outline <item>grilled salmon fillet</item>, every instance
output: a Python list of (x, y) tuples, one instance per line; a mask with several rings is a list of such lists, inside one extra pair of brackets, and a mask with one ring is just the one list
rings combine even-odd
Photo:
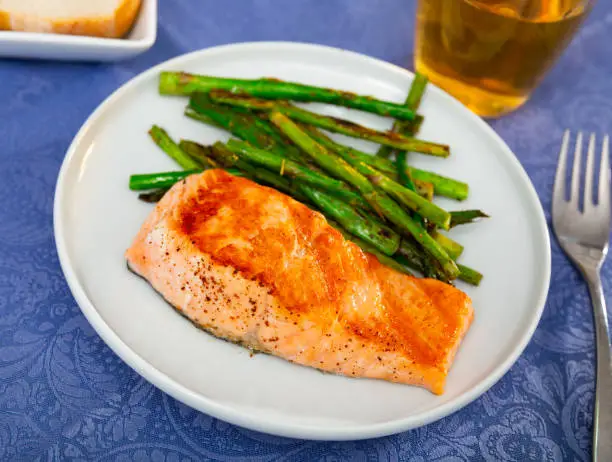
[(147, 280), (169, 303), (198, 326), (217, 336), (295, 363), (350, 377), (366, 377), (422, 386), (437, 394), (443, 393), (447, 374), (459, 345), (473, 318), (473, 311), (469, 297), (458, 289), (435, 280), (413, 278), (384, 266), (372, 255), (364, 252), (328, 224), (323, 216), (280, 192), (231, 175), (222, 170), (211, 170), (189, 177), (173, 186), (156, 206), (139, 231), (126, 255), (130, 269)]

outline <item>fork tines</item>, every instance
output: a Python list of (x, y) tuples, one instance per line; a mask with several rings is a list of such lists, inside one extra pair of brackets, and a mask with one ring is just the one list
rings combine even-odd
[[(609, 151), (609, 138), (606, 134), (603, 140), (601, 153), (597, 197), (597, 204), (610, 204), (610, 174)], [(596, 139), (595, 134), (591, 134), (588, 145), (586, 164), (586, 171), (584, 177), (584, 212), (597, 205), (592, 201), (594, 189)], [(566, 188), (567, 160), (569, 148), (570, 133), (567, 129), (564, 134), (555, 181), (553, 194), (555, 201), (563, 200), (567, 198)], [(579, 132), (576, 139), (569, 196), (569, 205), (578, 208), (580, 189), (582, 154), (583, 134)]]

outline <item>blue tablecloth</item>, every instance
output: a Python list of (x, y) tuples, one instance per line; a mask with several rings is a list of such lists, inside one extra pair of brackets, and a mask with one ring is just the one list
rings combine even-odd
[[(320, 43), (354, 50), (404, 66), (412, 66), (414, 3), (403, 0), (257, 0), (245, 1), (191, 0), (161, 0), (158, 39), (152, 50), (131, 61), (111, 65), (0, 61), (0, 460), (120, 460), (124, 461), (261, 460), (511, 460), (515, 461), (582, 460), (590, 459), (594, 368), (594, 338), (588, 296), (583, 282), (553, 241), (553, 272), (547, 306), (536, 334), (519, 361), (504, 378), (479, 400), (452, 416), (425, 427), (394, 436), (367, 441), (334, 443), (301, 441), (273, 437), (238, 428), (195, 411), (173, 400), (139, 377), (103, 344), (79, 311), (62, 276), (54, 245), (52, 225), (53, 194), (58, 170), (69, 143), (90, 112), (117, 87), (149, 66), (185, 52), (230, 42), (261, 40), (288, 40)], [(612, 133), (612, 2), (600, 1), (586, 24), (530, 101), (516, 113), (490, 123), (518, 156), (533, 181), (549, 217), (552, 182), (560, 138), (565, 128)], [(604, 267), (605, 290), (612, 294), (612, 268)]]

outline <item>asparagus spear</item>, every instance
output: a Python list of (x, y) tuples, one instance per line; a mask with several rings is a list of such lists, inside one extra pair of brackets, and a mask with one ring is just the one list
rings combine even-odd
[[(421, 100), (428, 81), (427, 77), (422, 74), (417, 73), (414, 78), (410, 88), (409, 93), (405, 102), (405, 106), (416, 112)], [(395, 121), (392, 130), (394, 132), (401, 133), (410, 136), (414, 136), (421, 122), (415, 123), (402, 123), (399, 121)], [(392, 150), (387, 146), (381, 146), (375, 155), (385, 158), (390, 157)], [(405, 158), (403, 165), (405, 165)]]
[(190, 110), (186, 110), (185, 114), (190, 117), (201, 121), (207, 123), (213, 122), (213, 124), (225, 129), (236, 136), (249, 142), (254, 145), (267, 149), (276, 149), (276, 143), (265, 133), (258, 128), (255, 123), (255, 116), (248, 114), (239, 113), (219, 106), (211, 102), (207, 95), (203, 94), (197, 94), (190, 98), (189, 105)]
[(262, 112), (256, 112), (255, 114), (268, 134), (272, 138), (283, 148), (285, 153), (288, 158), (304, 165), (306, 165), (312, 170), (320, 172), (322, 171), (309, 159), (301, 155), (301, 151), (273, 124), (271, 122), (268, 117), (268, 113)]
[(210, 147), (199, 145), (201, 144), (186, 140), (181, 140), (179, 143), (179, 147), (190, 156), (197, 161), (208, 168), (221, 168), (220, 164), (211, 158), (211, 151)]
[(398, 180), (401, 184), (405, 186), (412, 191), (416, 191), (416, 186), (410, 173), (411, 172), (404, 167), (406, 167), (407, 155), (406, 151), (399, 151), (396, 156), (396, 161), (395, 161)]
[(313, 140), (288, 118), (279, 112), (271, 114), (270, 119), (274, 124), (326, 171), (352, 185), (357, 189), (379, 214), (383, 215), (399, 229), (402, 234), (413, 236), (439, 263), (444, 272), (450, 279), (454, 279), (460, 273), (454, 261), (446, 253), (439, 244), (394, 201), (383, 192), (376, 189), (367, 178), (352, 167), (345, 161), (330, 153), (323, 147)]
[[(159, 201), (172, 185), (189, 175), (193, 173), (200, 173), (201, 171), (178, 171), (174, 172), (165, 172), (137, 175), (133, 175), (129, 178), (137, 178), (133, 181), (139, 182), (139, 186), (137, 190), (145, 190), (148, 192), (140, 193), (138, 197), (145, 202), (155, 203)], [(235, 176), (248, 178), (260, 184), (271, 186), (278, 190), (294, 197), (302, 202), (307, 203), (307, 199), (296, 191), (283, 183), (283, 179), (264, 169), (257, 169), (246, 171), (235, 168), (224, 168), (225, 171)], [(171, 178), (176, 180), (167, 186), (155, 188), (160, 184), (158, 178), (168, 179), (168, 184)]]
[(390, 174), (396, 174), (395, 168), (392, 162), (386, 159), (379, 158), (358, 150), (349, 146), (343, 145), (335, 141), (324, 133), (324, 132), (314, 127), (303, 124), (298, 125), (312, 138), (327, 149), (334, 152), (343, 151), (347, 151), (350, 155), (363, 162), (365, 162), (383, 172)]
[[(451, 282), (440, 270), (435, 263), (429, 260), (427, 255), (423, 255), (416, 247), (407, 240), (402, 240), (400, 248), (394, 257), (400, 264), (403, 264), (422, 273), (426, 277), (437, 279), (447, 283)], [(457, 279), (461, 280), (472, 285), (478, 286), (482, 280), (483, 276), (480, 272), (465, 265), (458, 264), (459, 272)]]
[[(406, 256), (406, 251), (404, 242), (402, 242), (400, 248), (393, 258), (399, 263), (420, 272), (426, 277), (437, 279), (447, 283), (451, 283), (451, 281), (437, 269), (432, 266), (428, 259), (417, 255), (411, 259)], [(476, 270), (465, 265), (458, 264), (459, 272), (457, 279), (465, 282), (471, 285), (478, 286), (483, 278), (482, 274)]]
[(463, 281), (473, 285), (478, 286), (483, 278), (483, 275), (477, 271), (471, 268), (464, 265), (458, 265), (460, 272), (458, 278)]
[(426, 218), (432, 223), (445, 230), (450, 229), (450, 214), (435, 204), (426, 200), (416, 193), (406, 188), (364, 163), (353, 164), (353, 166), (362, 174), (367, 176), (371, 183), (379, 187), (397, 201), (415, 212), (420, 216)]
[(223, 165), (227, 167), (233, 167), (245, 172), (247, 177), (258, 183), (270, 186), (285, 194), (294, 196), (298, 200), (302, 202), (307, 202), (307, 198), (302, 194), (294, 190), (288, 180), (267, 170), (253, 166), (241, 159), (229, 150), (220, 142), (216, 142), (211, 148), (211, 155)]
[(201, 172), (203, 170), (197, 169), (191, 169), (193, 170), (167, 172), (151, 174), (141, 174), (131, 175), (129, 181), (129, 188), (134, 191), (141, 191), (161, 188), (162, 189), (167, 189), (177, 182), (192, 174)]
[[(231, 111), (226, 107), (214, 104), (209, 98), (206, 102), (210, 107), (210, 110), (221, 111), (225, 111), (226, 114), (239, 115), (244, 116), (249, 122), (253, 122), (255, 125), (255, 119), (254, 114), (250, 111), (242, 108), (236, 107), (231, 108)], [(195, 110), (187, 104), (184, 111), (184, 115), (190, 118), (218, 128), (224, 129), (224, 127), (216, 122), (204, 112), (200, 113)]]
[(340, 224), (335, 222), (331, 219), (327, 219), (327, 223), (341, 233), (346, 240), (350, 240), (364, 251), (373, 255), (378, 259), (380, 263), (404, 274), (413, 275), (413, 274), (409, 267), (390, 257), (380, 252), (373, 246), (345, 231)]
[(250, 113), (237, 113), (242, 108), (235, 108), (229, 109), (215, 104), (204, 94), (199, 93), (192, 96), (188, 107), (185, 112), (187, 116), (200, 121), (223, 128), (239, 138), (257, 147), (268, 150), (296, 161), (301, 160), (301, 155), (296, 148), (281, 141), (270, 133), (275, 131), (271, 124)]
[[(410, 88), (405, 104), (409, 108), (415, 113), (419, 106), (424, 95), (426, 87), (428, 83), (428, 77), (423, 74), (416, 73)], [(423, 119), (415, 117), (412, 121), (407, 121), (407, 123), (397, 123), (395, 130), (396, 131), (404, 133), (408, 135), (415, 135), (417, 127), (415, 127), (415, 123), (420, 124)]]
[(415, 116), (413, 111), (403, 105), (347, 92), (273, 79), (260, 79), (254, 80), (236, 79), (190, 74), (182, 72), (161, 72), (159, 82), (159, 90), (160, 94), (179, 95), (187, 95), (197, 92), (208, 92), (214, 89), (220, 89), (248, 94), (253, 96), (271, 99), (289, 100), (307, 102), (320, 102), (338, 105), (365, 111), (402, 120), (412, 120)]
[(163, 188), (155, 189), (151, 191), (142, 193), (138, 195), (139, 200), (149, 203), (154, 203), (159, 202), (168, 190), (169, 189)]
[(438, 195), (461, 201), (467, 199), (469, 192), (469, 187), (466, 183), (450, 178), (428, 171), (419, 169), (412, 167), (406, 167), (413, 179), (430, 183), (434, 185), (434, 193)]
[(325, 174), (314, 171), (305, 166), (276, 155), (271, 152), (255, 148), (247, 143), (236, 140), (229, 140), (226, 146), (229, 150), (253, 164), (260, 165), (268, 169), (278, 173), (282, 176), (286, 176), (325, 191), (336, 197), (343, 199), (352, 205), (363, 208), (368, 208), (369, 206), (367, 202), (363, 200), (361, 196), (353, 191), (343, 182), (329, 176)]
[(453, 260), (457, 260), (462, 253), (464, 249), (462, 245), (453, 240), (447, 236), (436, 231), (431, 233), (433, 238), (444, 248), (447, 253)]
[[(451, 282), (445, 274), (440, 269), (436, 262), (430, 260), (428, 255), (423, 253), (411, 239), (403, 239), (397, 252), (393, 257), (397, 262), (421, 273), (426, 277), (440, 280), (447, 283)], [(480, 273), (470, 268), (463, 265), (458, 265), (460, 272), (457, 278), (466, 282), (473, 284), (477, 281), (477, 277)]]
[[(201, 173), (204, 170), (189, 170), (187, 171), (174, 171), (154, 173), (140, 174), (131, 175), (129, 181), (129, 186), (131, 190), (138, 191), (151, 191), (152, 193), (159, 190), (167, 190), (176, 183), (193, 174)], [(237, 176), (245, 176), (240, 170), (228, 168), (226, 171), (231, 174)]]
[[(426, 277), (440, 280), (447, 283), (451, 282), (446, 275), (443, 274), (434, 262), (430, 261), (429, 256), (420, 251), (410, 239), (403, 239), (397, 252), (393, 257), (397, 262), (421, 273)], [(478, 285), (482, 276), (480, 273), (464, 265), (458, 265), (460, 272), (457, 278), (474, 285)]]
[[(392, 177), (398, 173), (396, 167), (392, 161), (365, 153), (353, 148), (339, 144), (318, 130), (301, 125), (312, 138), (327, 149), (337, 153), (343, 151), (355, 159), (368, 164)], [(463, 200), (467, 198), (469, 190), (469, 186), (465, 183), (427, 171), (411, 167), (406, 167), (407, 171), (415, 182), (421, 181), (433, 184), (435, 194), (459, 200)]]
[[(224, 110), (223, 108), (208, 106), (205, 108), (199, 108), (203, 112), (198, 112), (190, 107), (186, 108), (184, 114), (188, 117), (218, 128), (226, 129), (234, 135), (250, 143), (259, 148), (270, 150), (278, 154), (283, 153), (289, 158), (297, 161), (301, 157), (298, 150), (293, 146), (289, 145), (279, 134), (270, 123), (250, 113), (244, 114), (242, 118), (236, 118), (235, 116), (233, 121), (229, 121), (223, 126), (218, 124), (208, 115), (203, 111)], [(247, 130), (242, 127), (245, 124), (251, 125)], [(226, 113), (228, 118), (232, 117), (231, 113)]]
[(179, 147), (169, 136), (165, 130), (158, 126), (154, 125), (149, 131), (151, 137), (158, 146), (172, 158), (183, 168), (189, 170), (201, 168), (200, 164), (183, 152)]
[[(344, 160), (358, 171), (362, 175), (366, 177), (372, 183), (380, 188), (395, 199), (421, 216), (428, 219), (443, 229), (449, 229), (450, 225), (450, 214), (439, 207), (423, 198), (417, 193), (404, 187), (387, 176), (366, 163), (358, 161), (352, 156), (348, 155), (346, 150), (339, 150), (335, 152)], [(315, 131), (310, 129), (309, 134)]]
[(362, 126), (346, 120), (318, 114), (285, 103), (263, 100), (219, 90), (209, 92), (210, 97), (214, 102), (263, 111), (274, 112), (279, 112), (294, 120), (353, 137), (367, 140), (399, 149), (417, 152), (440, 157), (448, 157), (450, 150), (448, 146), (407, 137), (393, 132), (383, 132)]
[[(415, 182), (423, 182), (432, 184), (436, 195), (442, 196), (461, 201), (466, 199), (469, 194), (469, 188), (468, 184), (461, 181), (440, 175), (436, 173), (409, 166), (403, 166)], [(394, 166), (394, 169), (386, 168), (380, 170), (388, 174), (397, 172)], [(387, 160), (363, 153), (362, 154), (372, 159)], [(375, 167), (380, 167), (382, 163), (369, 161)], [(359, 155), (355, 157), (361, 158)]]
[(483, 212), (479, 210), (465, 210), (461, 211), (454, 211), (450, 212), (451, 216), (451, 222), (450, 226), (452, 227), (464, 224), (471, 223), (481, 218), (488, 218), (489, 216)]
[(301, 156), (299, 150), (277, 130), (275, 126), (266, 118), (264, 113), (255, 113), (254, 116), (255, 116), (256, 124), (261, 127), (261, 129), (267, 133), (270, 138), (274, 140), (276, 144), (286, 150), (291, 151), (291, 155), (286, 156), (294, 160), (301, 159)]
[[(216, 142), (214, 145), (210, 146), (210, 156), (223, 167), (228, 168), (236, 168), (243, 171), (251, 176), (256, 171), (256, 167), (241, 159), (229, 150), (220, 142)], [(281, 190), (289, 190), (289, 184), (287, 180), (279, 177), (280, 178)]]
[[(396, 158), (395, 165), (396, 163), (397, 176), (399, 183), (404, 186), (408, 189), (412, 191), (417, 192), (417, 188), (415, 184), (409, 171), (408, 172), (405, 168), (407, 161), (407, 155), (406, 151), (398, 151)], [(425, 224), (424, 219), (419, 215), (417, 213), (414, 217), (417, 222), (424, 226)], [(444, 242), (437, 241), (442, 245)], [(449, 252), (449, 256), (453, 257)], [(447, 254), (449, 249), (444, 249), (447, 250)], [(430, 201), (432, 199), (427, 199)]]
[(296, 183), (297, 188), (328, 216), (339, 223), (352, 234), (362, 239), (377, 249), (384, 254), (389, 256), (394, 254), (398, 249), (400, 242), (400, 236), (389, 228), (375, 221), (366, 219), (345, 202), (312, 187), (304, 184)]
[[(257, 128), (264, 132), (279, 145), (286, 147), (295, 149), (294, 147), (287, 144), (287, 140), (282, 137), (282, 136), (268, 120), (262, 112), (255, 113), (247, 109), (236, 106), (232, 106), (231, 111), (233, 113), (247, 116), (252, 123), (257, 126)], [(184, 110), (184, 114), (188, 117), (212, 126), (223, 129), (223, 127), (219, 125), (205, 113), (199, 113), (188, 105)], [(224, 106), (214, 104), (210, 99), (207, 100), (208, 104), (213, 105), (215, 110), (227, 110), (228, 108)]]
[(212, 126), (216, 128), (224, 129), (224, 127), (219, 124), (205, 113), (200, 113), (196, 111), (191, 107), (187, 106), (184, 111), (184, 115), (192, 119), (206, 124)]

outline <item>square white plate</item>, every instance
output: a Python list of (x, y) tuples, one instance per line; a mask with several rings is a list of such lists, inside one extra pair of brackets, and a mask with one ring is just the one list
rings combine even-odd
[(83, 36), (9, 31), (0, 31), (0, 58), (15, 58), (48, 59), (70, 61), (116, 61), (131, 58), (149, 49), (155, 43), (157, 30), (157, 0), (143, 0), (136, 22), (127, 37), (121, 39), (103, 38)]

